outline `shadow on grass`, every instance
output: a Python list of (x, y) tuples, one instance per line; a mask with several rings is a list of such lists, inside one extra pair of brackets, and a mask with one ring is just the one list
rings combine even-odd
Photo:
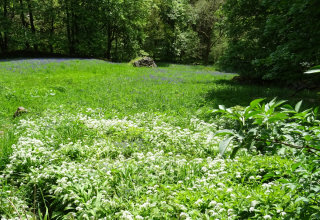
[(235, 82), (228, 80), (215, 80), (215, 87), (207, 93), (206, 93), (204, 97), (207, 104), (212, 105), (216, 108), (219, 105), (225, 105), (226, 107), (230, 107), (238, 105), (245, 106), (249, 105), (252, 100), (259, 98), (266, 98), (266, 101), (269, 101), (276, 97), (279, 100), (287, 100), (289, 105), (294, 105), (301, 100), (305, 101), (304, 102), (303, 107), (306, 108), (318, 106), (320, 105), (320, 98), (316, 91), (312, 91), (306, 90), (300, 92), (296, 94), (294, 90), (288, 88), (278, 87), (268, 85), (246, 85)]
[(156, 62), (157, 66), (160, 67), (169, 67), (170, 65), (170, 63), (162, 62)]

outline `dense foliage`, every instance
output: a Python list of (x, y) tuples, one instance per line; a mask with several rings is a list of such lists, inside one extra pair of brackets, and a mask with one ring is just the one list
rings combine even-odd
[(245, 150), (254, 153), (261, 153), (265, 155), (272, 155), (276, 154), (285, 157), (292, 158), (295, 162), (290, 173), (289, 171), (285, 177), (276, 172), (271, 172), (267, 173), (263, 176), (262, 181), (268, 181), (271, 179), (277, 179), (289, 187), (299, 189), (303, 192), (294, 198), (296, 202), (303, 201), (304, 205), (297, 211), (301, 219), (308, 219), (312, 218), (316, 219), (320, 217), (319, 203), (320, 199), (320, 164), (320, 124), (318, 112), (319, 108), (301, 111), (302, 100), (293, 107), (289, 104), (284, 105), (285, 101), (276, 101), (276, 99), (262, 105), (263, 99), (258, 99), (253, 101), (246, 108), (240, 107), (226, 108), (221, 105), (219, 110), (214, 110), (214, 113), (220, 115), (217, 117), (222, 119), (221, 127), (231, 129), (229, 130), (220, 130), (215, 134), (218, 136), (225, 136), (224, 140), (220, 142), (219, 147), (220, 154), (224, 155), (229, 146), (234, 140), (234, 145), (230, 155), (233, 159), (240, 151)]
[[(220, 110), (215, 110), (214, 113), (222, 113), (223, 116), (233, 120), (234, 123), (230, 123), (234, 130), (223, 130), (219, 132), (219, 135), (228, 136), (221, 144), (220, 149), (222, 155), (223, 155), (230, 142), (234, 139), (240, 144), (237, 147), (233, 149), (232, 158), (236, 155), (237, 151), (243, 148), (249, 149), (253, 147), (262, 152), (266, 152), (270, 151), (274, 153), (280, 151), (284, 153), (282, 146), (290, 147), (299, 151), (305, 151), (316, 154), (320, 151), (320, 141), (318, 138), (320, 134), (319, 126), (318, 113), (319, 108), (313, 109), (308, 109), (300, 112), (302, 101), (298, 102), (294, 108), (289, 105), (283, 105), (284, 101), (277, 101), (275, 99), (266, 104), (260, 104), (264, 99), (256, 99), (249, 104), (251, 105), (245, 108), (237, 107), (226, 109), (224, 106), (220, 105)], [(282, 106), (280, 111), (276, 109)]]
[(225, 68), (237, 71), (243, 76), (252, 78), (268, 80), (276, 79), (289, 80), (300, 78), (304, 71), (320, 62), (320, 10), (320, 2), (317, 0), (296, 0), (290, 1), (282, 0), (278, 1), (268, 0), (259, 1), (247, 0), (228, 0), (224, 6), (224, 12), (227, 22), (228, 48), (220, 64)]
[(239, 73), (246, 78), (269, 80), (279, 79), (284, 80), (295, 80), (300, 79), (304, 71), (320, 62), (320, 29), (319, 12), (320, 4), (318, 0), (273, 1), (269, 0), (258, 1), (236, 0), (141, 0), (47, 0), (43, 1), (35, 0), (0, 0), (0, 54), (5, 56), (15, 51), (25, 51), (19, 55), (42, 54), (59, 54), (75, 56), (107, 58), (116, 61), (127, 61), (140, 56), (148, 55), (157, 60), (184, 63), (219, 63), (222, 69)]
[(141, 55), (149, 54), (157, 59), (181, 62), (189, 61), (193, 62), (200, 61), (209, 62), (209, 57), (212, 49), (218, 42), (221, 36), (213, 29), (221, 19), (215, 12), (219, 10), (223, 0), (199, 0), (195, 1), (181, 0), (167, 0), (163, 1), (155, 0), (79, 0), (47, 0), (43, 1), (35, 0), (0, 0), (0, 53), (5, 54), (14, 51), (30, 51), (36, 54), (45, 53), (51, 53), (75, 56), (96, 57), (103, 57), (114, 60), (123, 61), (129, 60)]

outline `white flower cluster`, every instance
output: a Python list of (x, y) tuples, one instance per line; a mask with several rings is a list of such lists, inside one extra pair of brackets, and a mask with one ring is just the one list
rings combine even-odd
[[(236, 176), (231, 174), (235, 160), (223, 159), (219, 157), (213, 158), (212, 152), (217, 152), (218, 144), (220, 140), (214, 137), (214, 125), (195, 118), (185, 122), (185, 129), (175, 125), (174, 120), (167, 116), (143, 113), (121, 119), (116, 117), (107, 120), (102, 114), (96, 114), (95, 110), (89, 109), (86, 114), (65, 114), (58, 112), (50, 112), (42, 118), (22, 120), (16, 128), (17, 143), (12, 146), (13, 153), (10, 158), (10, 162), (4, 171), (0, 183), (11, 182), (30, 191), (37, 190), (50, 198), (53, 203), (62, 210), (68, 210), (67, 214), (78, 219), (103, 218), (110, 215), (117, 219), (145, 219), (160, 218), (203, 219), (207, 216), (224, 219), (232, 219), (236, 217), (235, 211), (229, 202), (236, 202), (245, 195), (240, 193), (248, 193), (247, 186), (235, 185), (233, 180), (237, 180), (244, 174), (237, 172)], [(16, 207), (28, 213), (33, 213), (33, 203), (26, 202), (35, 198), (28, 198), (20, 197), (12, 200), (16, 201)], [(270, 184), (261, 186), (272, 192), (274, 185)], [(256, 203), (251, 205), (250, 211), (255, 211)], [(223, 202), (226, 198), (231, 201)], [(184, 200), (190, 199), (189, 203)]]

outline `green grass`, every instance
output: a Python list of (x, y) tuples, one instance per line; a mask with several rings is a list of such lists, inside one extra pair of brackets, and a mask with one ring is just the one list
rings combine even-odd
[[(48, 207), (48, 213), (52, 218), (71, 219), (73, 215), (78, 219), (107, 217), (109, 219), (139, 219), (141, 215), (146, 219), (175, 219), (182, 218), (203, 219), (215, 216), (221, 219), (256, 218), (271, 215), (276, 219), (282, 219), (282, 212), (294, 212), (297, 205), (289, 200), (296, 192), (292, 190), (283, 191), (279, 182), (269, 186), (272, 190), (271, 194), (266, 193), (258, 176), (270, 169), (285, 174), (292, 164), (292, 161), (276, 156), (257, 157), (241, 156), (236, 163), (216, 157), (219, 139), (212, 136), (216, 130), (215, 124), (208, 116), (207, 112), (221, 104), (228, 106), (241, 105), (248, 105), (251, 100), (263, 97), (270, 99), (277, 97), (288, 100), (292, 103), (302, 99), (307, 100), (305, 107), (316, 105), (311, 99), (319, 100), (316, 93), (305, 91), (293, 97), (294, 91), (287, 89), (262, 86), (239, 85), (231, 81), (233, 74), (216, 74), (214, 67), (163, 64), (158, 68), (134, 68), (127, 64), (117, 64), (96, 60), (69, 60), (62, 62), (49, 62), (45, 60), (0, 62), (0, 167), (2, 171), (2, 193), (0, 199), (0, 214), (9, 217), (29, 216), (34, 217), (38, 211), (44, 214)], [(12, 117), (19, 105), (25, 107), (29, 112), (17, 118)], [(254, 207), (257, 211), (249, 211), (250, 205), (253, 201), (260, 201)], [(212, 207), (215, 202), (222, 205)]]
[(155, 69), (141, 68), (137, 69), (125, 64), (115, 64), (94, 60), (77, 60), (57, 63), (43, 63), (39, 61), (9, 62), (0, 62), (1, 77), (0, 82), (0, 96), (1, 104), (0, 108), (1, 126), (7, 126), (12, 122), (11, 118), (17, 107), (22, 106), (28, 109), (30, 115), (40, 115), (48, 109), (54, 109), (63, 104), (67, 111), (76, 111), (80, 108), (102, 108), (108, 111), (115, 111), (122, 115), (133, 114), (139, 112), (159, 112), (185, 116), (192, 115), (202, 106), (214, 107), (221, 103), (228, 106), (239, 105), (247, 105), (252, 99), (260, 97), (291, 99), (293, 103), (301, 99), (315, 99), (315, 93), (305, 92), (294, 97), (289, 97), (295, 92), (288, 89), (280, 88), (238, 85), (229, 80), (235, 75), (214, 75), (214, 68), (202, 66), (168, 65)]

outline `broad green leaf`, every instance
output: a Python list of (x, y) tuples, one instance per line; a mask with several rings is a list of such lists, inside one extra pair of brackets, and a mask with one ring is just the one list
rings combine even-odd
[(295, 190), (297, 187), (297, 185), (293, 183), (286, 183), (288, 184), (284, 184), (284, 185), (292, 190)]
[(282, 106), (283, 109), (294, 110), (292, 106), (288, 104), (284, 104), (286, 105)]
[(245, 116), (246, 119), (253, 117), (254, 118), (253, 116), (255, 116), (261, 113), (261, 111), (253, 111), (251, 112), (246, 115)]
[(250, 104), (251, 107), (255, 107), (261, 102), (266, 99), (263, 99), (265, 98), (261, 99), (257, 99), (253, 100)]
[(216, 132), (215, 135), (216, 136), (221, 136), (230, 135), (234, 135), (234, 132), (231, 130), (220, 130)]
[(273, 105), (273, 108), (275, 108), (281, 105), (286, 102), (288, 101), (286, 100), (281, 100), (277, 102)]
[(223, 156), (227, 148), (232, 140), (233, 139), (236, 137), (232, 136), (230, 137), (229, 137), (220, 142), (219, 147), (219, 153)]
[(289, 117), (287, 114), (283, 113), (277, 113), (273, 115), (268, 119), (268, 122), (272, 123), (272, 122), (288, 119)]
[(219, 105), (219, 109), (222, 110), (226, 110), (225, 106), (223, 105)]
[(267, 180), (271, 178), (273, 178), (277, 176), (276, 174), (272, 172), (273, 173), (268, 173), (264, 175), (262, 180), (261, 181), (261, 182), (265, 182)]
[(311, 135), (308, 135), (304, 136), (304, 138), (307, 142), (308, 141), (312, 140), (312, 136)]
[(310, 206), (310, 207), (320, 211), (320, 207), (316, 206)]
[(228, 108), (229, 109), (226, 109), (227, 112), (231, 114), (233, 114), (233, 113), (232, 109)]
[(289, 180), (285, 179), (278, 179), (278, 182), (283, 183), (289, 183)]
[(302, 201), (308, 203), (310, 200), (308, 198), (304, 197), (300, 197), (295, 200), (296, 203)]
[(296, 112), (299, 112), (302, 102), (302, 100), (296, 104), (295, 109)]
[(320, 69), (312, 69), (314, 70), (309, 70), (303, 73), (305, 74), (309, 74), (320, 73)]

